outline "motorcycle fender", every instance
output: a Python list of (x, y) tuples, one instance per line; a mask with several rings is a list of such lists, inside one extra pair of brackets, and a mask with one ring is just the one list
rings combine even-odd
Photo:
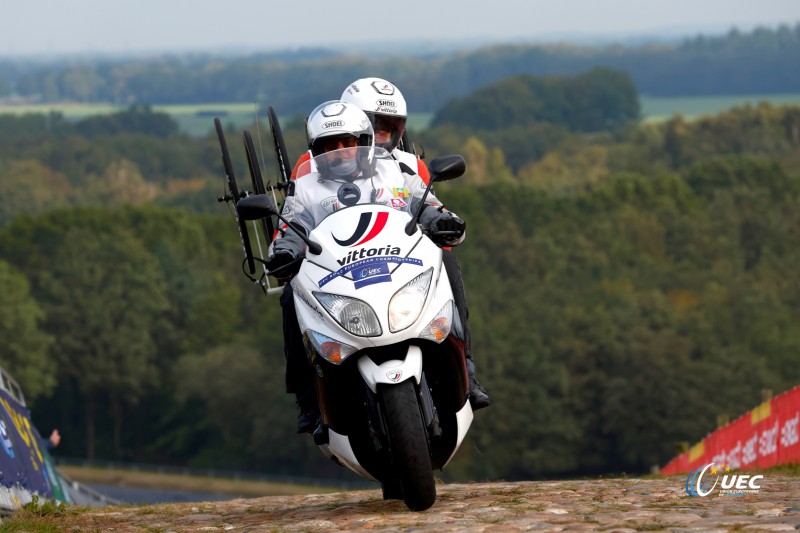
[(422, 372), (422, 353), (420, 347), (411, 345), (408, 349), (405, 360), (390, 360), (378, 365), (371, 360), (368, 355), (362, 356), (357, 362), (359, 371), (362, 377), (372, 392), (377, 394), (377, 384), (395, 385), (408, 379), (414, 377), (418, 385), (420, 383)]

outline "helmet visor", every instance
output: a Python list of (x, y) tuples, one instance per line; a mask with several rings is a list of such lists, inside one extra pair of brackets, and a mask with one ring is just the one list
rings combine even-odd
[(369, 118), (372, 118), (373, 127), (375, 135), (375, 144), (390, 151), (397, 147), (405, 130), (406, 118), (404, 117), (380, 114), (374, 114)]
[(325, 153), (342, 148), (352, 148), (358, 146), (359, 142), (358, 138), (352, 135), (340, 135), (336, 136), (324, 137), (319, 139), (319, 153)]

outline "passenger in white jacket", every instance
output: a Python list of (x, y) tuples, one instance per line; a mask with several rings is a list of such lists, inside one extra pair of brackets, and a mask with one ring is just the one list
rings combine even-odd
[[(430, 180), (429, 172), (423, 160), (415, 155), (405, 133), (407, 118), (407, 104), (400, 90), (393, 84), (385, 79), (370, 77), (356, 80), (347, 86), (340, 97), (341, 101), (355, 104), (366, 113), (372, 124), (375, 134), (375, 144), (389, 151), (405, 174), (418, 177), (427, 185)], [(474, 411), (488, 406), (490, 401), (487, 393), (475, 376), (475, 367), (471, 339), (471, 331), (468, 320), (469, 312), (463, 280), (456, 256), (448, 246), (443, 246), (443, 262), (450, 279), (456, 305), (464, 327), (467, 368), (469, 376), (470, 402)]]

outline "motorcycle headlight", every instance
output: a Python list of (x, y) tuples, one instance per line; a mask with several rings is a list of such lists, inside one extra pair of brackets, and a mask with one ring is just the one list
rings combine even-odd
[(322, 292), (313, 292), (314, 296), (342, 328), (354, 335), (365, 337), (381, 336), (382, 329), (374, 311), (368, 304), (358, 299)]
[(328, 337), (312, 330), (307, 330), (307, 337), (315, 349), (317, 353), (330, 363), (338, 365), (342, 363), (345, 359), (357, 351), (355, 347), (349, 345)]
[(453, 324), (453, 302), (449, 301), (437, 314), (421, 333), (419, 338), (425, 338), (433, 341), (440, 344), (450, 333), (451, 328)]
[(407, 328), (417, 320), (423, 308), (429, 289), (433, 273), (433, 269), (431, 268), (410, 281), (395, 293), (392, 297), (389, 304), (389, 323), (390, 331), (394, 333), (401, 331)]

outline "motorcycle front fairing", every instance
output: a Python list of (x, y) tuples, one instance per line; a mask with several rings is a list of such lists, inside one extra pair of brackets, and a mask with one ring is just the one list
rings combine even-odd
[[(406, 214), (381, 205), (362, 204), (340, 210), (327, 218), (310, 234), (311, 238), (322, 245), (322, 254), (308, 257), (299, 273), (292, 282), (297, 301), (298, 318), (302, 332), (310, 330), (359, 349), (371, 346), (384, 346), (419, 337), (423, 330), (446, 304), (453, 301), (452, 291), (441, 261), (441, 250), (419, 231), (408, 237), (403, 229), (409, 218)], [(430, 270), (430, 284), (418, 317), (400, 331), (394, 331), (389, 321), (390, 302), (398, 289)], [(378, 327), (368, 332), (357, 332), (358, 328), (353, 326), (350, 331), (335, 321), (319, 298), (319, 293), (336, 295), (367, 302), (374, 312)], [(356, 229), (362, 236), (350, 245), (338, 244), (353, 240)]]
[[(449, 281), (441, 260), (442, 250), (418, 230), (409, 236), (404, 230), (409, 214), (382, 205), (362, 204), (339, 210), (325, 219), (309, 236), (322, 246), (322, 254), (308, 257), (293, 282), (298, 320), (316, 376), (323, 420), (330, 430), (330, 451), (349, 467), (361, 475), (381, 469), (369, 458), (370, 433), (379, 432), (380, 428), (359, 427), (359, 423), (371, 418), (373, 427), (381, 423), (375, 419), (376, 406), (364, 405), (362, 398), (374, 396), (380, 383), (389, 386), (412, 378), (419, 385), (422, 377), (423, 353), (449, 350), (450, 356), (424, 359), (430, 367), (444, 366), (437, 373), (457, 380), (456, 390), (444, 400), (458, 416), (450, 425), (446, 443), (437, 462), (440, 468), (449, 461), (462, 439), (471, 420), (463, 363), (456, 336), (460, 326)], [(425, 284), (426, 278), (428, 286), (422, 301), (405, 309), (419, 316), (390, 317), (390, 308), (404, 286)], [(363, 309), (366, 304), (375, 314), (365, 327), (363, 316), (331, 313), (331, 300)]]

